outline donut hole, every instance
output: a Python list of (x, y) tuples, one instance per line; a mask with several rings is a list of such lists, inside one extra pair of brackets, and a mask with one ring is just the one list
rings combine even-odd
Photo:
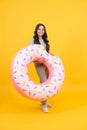
[(38, 83), (39, 83), (39, 78), (36, 71), (35, 66), (33, 62), (31, 62), (28, 67), (28, 73), (29, 77), (33, 82)]
[[(36, 69), (36, 65), (34, 64), (38, 64), (38, 65), (43, 66), (45, 72), (46, 80), (44, 80), (44, 82), (48, 79), (49, 75), (49, 71), (47, 67), (44, 63), (39, 64), (38, 63), (38, 61), (36, 61), (36, 63), (35, 62), (31, 62), (28, 67), (28, 74), (30, 79), (34, 82), (40, 84), (40, 78), (38, 74)], [(43, 73), (40, 74), (43, 76)]]
[[(35, 64), (34, 62), (31, 62), (28, 67), (28, 73), (29, 77), (33, 82), (41, 84), (40, 83), (40, 79), (36, 69)], [(47, 67), (46, 68), (46, 64), (45, 66), (42, 62), (40, 65), (44, 67), (44, 69), (46, 76), (46, 80), (44, 82), (48, 79), (49, 75), (49, 71)], [(42, 76), (43, 78), (43, 74), (42, 72)]]

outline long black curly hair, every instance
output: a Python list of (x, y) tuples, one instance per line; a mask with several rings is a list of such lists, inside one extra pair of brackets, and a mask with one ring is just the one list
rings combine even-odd
[(50, 47), (49, 43), (48, 45), (49, 42), (47, 38), (47, 34), (45, 25), (41, 23), (36, 25), (33, 38), (34, 38), (34, 44), (40, 44), (39, 39), (37, 32), (37, 31), (41, 25), (42, 26), (44, 27), (44, 35), (42, 36), (43, 40), (46, 45), (46, 50), (49, 54)]

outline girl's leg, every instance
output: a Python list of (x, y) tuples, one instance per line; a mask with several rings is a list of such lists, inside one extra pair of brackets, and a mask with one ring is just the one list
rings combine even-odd
[(38, 75), (40, 79), (40, 83), (42, 83), (46, 81), (47, 79), (47, 78), (44, 65), (42, 64), (35, 64), (36, 70)]
[(41, 106), (44, 105), (45, 105), (50, 108), (51, 108), (51, 104), (48, 103), (47, 100), (43, 100), (45, 101), (41, 101)]
[[(48, 77), (48, 74), (47, 76), (48, 73), (47, 74), (45, 69), (47, 68), (42, 64), (35, 64), (36, 70), (38, 75), (40, 79), (40, 83), (42, 83), (46, 81)], [(43, 100), (45, 101), (40, 101), (42, 108), (43, 112), (48, 112), (48, 107), (51, 107), (51, 105), (47, 103), (47, 100)]]

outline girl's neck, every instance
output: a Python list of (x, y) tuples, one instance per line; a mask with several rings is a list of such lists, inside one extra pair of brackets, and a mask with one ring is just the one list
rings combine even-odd
[(42, 39), (42, 37), (40, 36), (37, 37), (40, 39)]

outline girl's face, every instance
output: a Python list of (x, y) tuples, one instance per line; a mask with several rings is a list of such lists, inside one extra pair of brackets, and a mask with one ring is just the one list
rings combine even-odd
[(43, 26), (39, 26), (39, 28), (37, 30), (37, 34), (40, 39), (44, 34), (45, 31)]

